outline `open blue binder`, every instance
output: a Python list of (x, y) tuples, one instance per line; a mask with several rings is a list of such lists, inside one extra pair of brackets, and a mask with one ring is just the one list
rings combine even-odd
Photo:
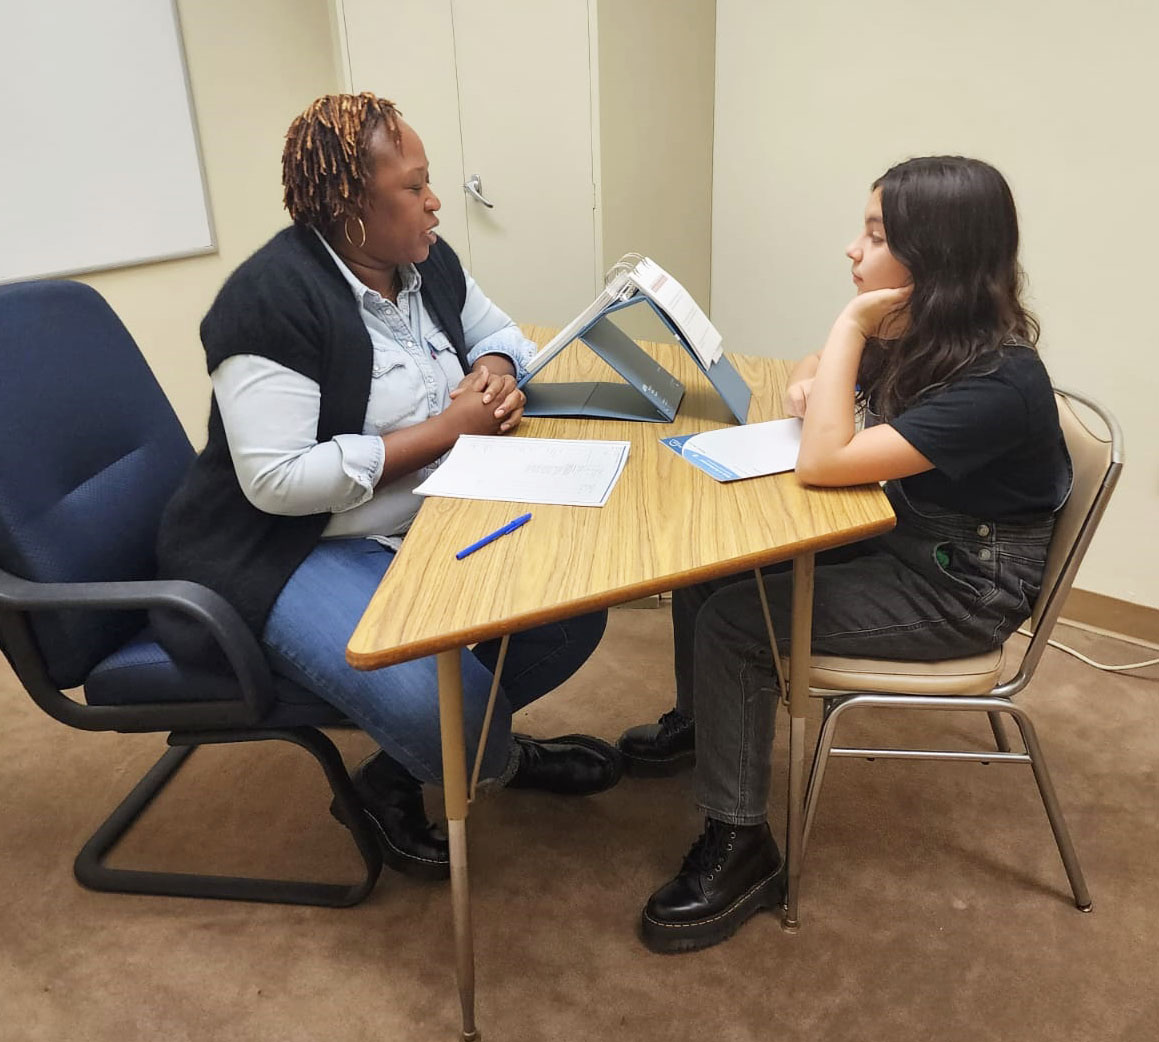
[(684, 336), (661, 307), (645, 294), (641, 293), (609, 305), (576, 336), (625, 379), (625, 383), (588, 382), (568, 383), (535, 383), (538, 372), (524, 377), (519, 386), (526, 393), (525, 416), (562, 416), (670, 422), (674, 419), (685, 391), (684, 385), (645, 352), (609, 318), (612, 314), (637, 304), (646, 303), (685, 349), (708, 379), (739, 423), (746, 423), (751, 392), (744, 380), (723, 356), (706, 369)]

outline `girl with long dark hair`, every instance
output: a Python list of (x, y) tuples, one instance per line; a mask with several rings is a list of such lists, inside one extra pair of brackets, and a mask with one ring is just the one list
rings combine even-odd
[[(791, 376), (785, 408), (804, 420), (797, 476), (806, 483), (830, 487), (883, 481), (898, 520), (890, 534), (816, 556), (813, 647), (820, 654), (936, 661), (980, 653), (1001, 644), (1029, 615), (1040, 586), (1055, 513), (1069, 493), (1071, 473), (1049, 378), (1036, 350), (1038, 324), (1021, 303), (1017, 216), (1011, 192), (1000, 173), (985, 163), (958, 156), (913, 159), (891, 168), (872, 187), (861, 232), (847, 250), (857, 294), (838, 315), (822, 350), (799, 363)], [(675, 878), (653, 893), (642, 914), (642, 940), (655, 951), (683, 951), (726, 940), (751, 914), (782, 902), (786, 869), (766, 822), (777, 684), (755, 577), (736, 576), (675, 592), (673, 600), (676, 706), (656, 723), (630, 728), (619, 740), (630, 772), (665, 775), (696, 762), (698, 800), (706, 825)], [(792, 576), (782, 568), (763, 576), (777, 636), (788, 649)]]

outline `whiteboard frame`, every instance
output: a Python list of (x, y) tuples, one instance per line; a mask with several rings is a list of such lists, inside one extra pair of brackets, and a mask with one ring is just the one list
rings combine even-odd
[(219, 246), (200, 136), (198, 118), (191, 83), (180, 15), (177, 0), (170, 0), (169, 5), (172, 17), (194, 144), (210, 241), (207, 246), (193, 248), (139, 258), (134, 258), (79, 268), (69, 268), (26, 276), (0, 277), (0, 285), (96, 273), (192, 257), (213, 255), (219, 252)]

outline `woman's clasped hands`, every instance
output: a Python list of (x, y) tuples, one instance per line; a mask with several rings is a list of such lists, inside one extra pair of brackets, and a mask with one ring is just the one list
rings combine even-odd
[(522, 419), (526, 396), (517, 386), (516, 378), (512, 374), (494, 372), (484, 365), (468, 374), (449, 394), (451, 402), (444, 414), (460, 433), (477, 434), (505, 434), (515, 429)]

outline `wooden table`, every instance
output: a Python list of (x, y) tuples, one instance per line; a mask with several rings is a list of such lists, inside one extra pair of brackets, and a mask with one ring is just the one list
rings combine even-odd
[[(626, 467), (605, 508), (535, 505), (533, 522), (481, 552), (457, 562), (455, 552), (525, 509), (517, 504), (447, 499), (428, 499), (348, 644), (347, 659), (354, 668), (369, 670), (427, 655), (438, 655), (439, 696), (458, 979), (465, 1041), (475, 1039), (473, 943), (470, 924), (465, 825), (468, 801), (458, 654), (463, 646), (652, 594), (789, 559), (795, 562), (791, 661), (808, 661), (811, 627), (814, 552), (888, 531), (896, 519), (878, 486), (836, 490), (804, 488), (793, 473), (722, 484), (677, 457), (659, 438), (720, 427), (733, 421), (715, 392), (683, 349), (667, 344), (644, 344), (649, 352), (684, 382), (687, 392), (673, 424), (543, 418), (525, 420), (517, 432), (522, 436), (622, 440), (632, 443)], [(787, 839), (788, 879), (785, 926), (796, 927), (804, 783), (804, 719), (808, 697), (808, 670), (796, 670), (789, 678), (790, 748)], [(778, 418), (790, 364), (770, 359), (729, 355), (754, 392), (748, 422)], [(582, 344), (566, 347), (537, 380), (620, 379)], [(554, 331), (544, 327), (526, 327), (526, 335), (544, 344)]]

